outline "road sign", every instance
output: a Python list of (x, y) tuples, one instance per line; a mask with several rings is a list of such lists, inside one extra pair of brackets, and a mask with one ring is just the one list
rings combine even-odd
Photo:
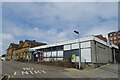
[(72, 59), (76, 58), (76, 54), (72, 54)]
[(79, 56), (74, 57), (76, 58), (72, 58), (72, 62), (79, 62)]

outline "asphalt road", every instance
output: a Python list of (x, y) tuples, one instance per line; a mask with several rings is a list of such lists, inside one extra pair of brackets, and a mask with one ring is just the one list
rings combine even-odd
[(118, 64), (109, 64), (95, 69), (89, 70), (85, 71), (87, 70), (79, 70), (71, 68), (66, 68), (53, 66), (43, 65), (32, 63), (26, 63), (14, 61), (5, 61), (3, 62), (2, 63), (2, 74), (5, 75), (9, 75), (10, 78), (118, 78)]
[(61, 73), (66, 71), (63, 69), (65, 68), (57, 67), (53, 66), (43, 65), (32, 63), (25, 63), (19, 62), (13, 61), (15, 62), (11, 61), (5, 61), (4, 63), (3, 61), (2, 67), (3, 71), (3, 75), (10, 75), (11, 78), (68, 78), (68, 76), (66, 76), (63, 74)]

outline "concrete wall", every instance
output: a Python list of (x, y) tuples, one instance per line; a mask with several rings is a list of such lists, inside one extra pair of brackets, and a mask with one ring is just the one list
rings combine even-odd
[(92, 62), (95, 63), (108, 63), (112, 61), (112, 52), (110, 48), (109, 47), (97, 42), (93, 41), (91, 41), (92, 51)]

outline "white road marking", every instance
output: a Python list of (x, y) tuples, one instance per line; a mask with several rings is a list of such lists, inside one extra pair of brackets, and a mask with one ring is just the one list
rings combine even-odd
[(32, 74), (34, 73), (32, 71), (28, 71)]
[(26, 71), (22, 71), (22, 75), (26, 74), (30, 74)]
[(23, 66), (23, 70), (34, 70), (34, 68), (24, 68)]
[(26, 70), (30, 70), (30, 68), (25, 68)]
[(40, 74), (42, 73), (38, 70), (39, 71), (33, 71), (37, 74), (40, 73)]
[(25, 70), (24, 66), (23, 69), (24, 70)]
[(10, 75), (9, 74), (7, 80), (11, 79), (10, 78)]
[(14, 72), (14, 75), (16, 75), (16, 72)]
[(46, 73), (44, 70), (41, 72)]

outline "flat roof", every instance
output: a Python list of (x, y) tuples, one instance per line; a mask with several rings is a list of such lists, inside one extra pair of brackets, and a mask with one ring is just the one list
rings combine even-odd
[(76, 39), (69, 40), (57, 42), (55, 43), (46, 45), (34, 47), (32, 48), (30, 48), (28, 49), (33, 51), (37, 49), (47, 48), (52, 47), (65, 45), (73, 43), (82, 42), (94, 40), (100, 43), (109, 47), (112, 47), (119, 48), (117, 46), (113, 44), (112, 46), (111, 46), (106, 42), (98, 38), (93, 35), (92, 36), (88, 36)]

